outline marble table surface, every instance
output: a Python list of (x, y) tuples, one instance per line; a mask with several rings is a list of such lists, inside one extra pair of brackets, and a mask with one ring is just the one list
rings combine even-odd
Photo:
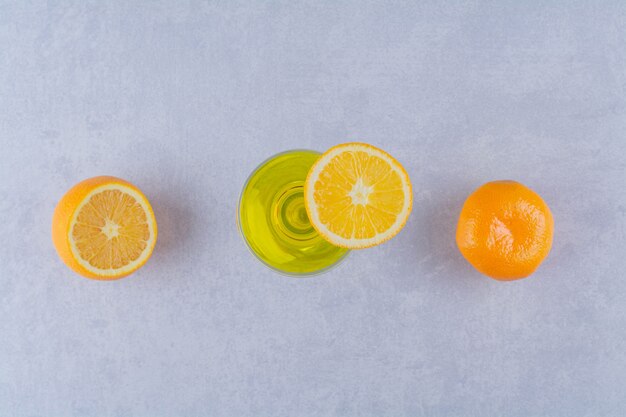
[[(626, 24), (625, 1), (421, 1), (52, 1), (0, 0), (0, 341), (0, 416), (27, 417), (70, 416), (226, 416), (481, 416), (626, 416)], [(406, 228), (394, 239), (378, 248), (353, 253), (337, 270), (308, 280), (283, 277), (264, 268), (248, 252), (236, 230), (236, 205), (241, 186), (252, 169), (267, 156), (292, 148), (323, 149), (352, 139), (384, 147), (406, 166), (414, 186), (414, 209)], [(138, 185), (153, 202), (160, 230), (158, 245), (146, 266), (129, 278), (114, 282), (94, 282), (75, 275), (59, 261), (49, 238), (52, 212), (61, 195), (78, 180), (101, 174), (117, 175)], [(462, 201), (482, 182), (514, 178), (541, 193), (556, 217), (552, 254), (531, 278), (500, 284), (479, 274), (460, 256), (453, 238)]]

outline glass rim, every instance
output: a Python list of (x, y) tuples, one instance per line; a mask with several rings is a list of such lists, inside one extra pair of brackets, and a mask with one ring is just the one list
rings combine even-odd
[(252, 177), (264, 166), (271, 161), (280, 156), (287, 154), (299, 152), (309, 152), (321, 155), (321, 152), (309, 149), (297, 148), (276, 153), (265, 159), (252, 170), (245, 181), (239, 196), (237, 208), (237, 226), (240, 237), (244, 242), (249, 252), (268, 269), (281, 275), (294, 278), (307, 278), (326, 273), (342, 264), (351, 252), (350, 248), (345, 250), (347, 251), (337, 260), (333, 263), (321, 269), (311, 272), (305, 272), (301, 273), (284, 271), (273, 266), (264, 261), (254, 250), (251, 246), (242, 230), (241, 217), (241, 207), (244, 193)]

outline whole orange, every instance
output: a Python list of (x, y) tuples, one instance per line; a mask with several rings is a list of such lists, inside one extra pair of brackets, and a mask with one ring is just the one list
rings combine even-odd
[(549, 253), (552, 245), (554, 224), (552, 214), (548, 206), (537, 193), (520, 183), (508, 180), (487, 182), (474, 191), (466, 200), (461, 211), (457, 228), (456, 239), (459, 250), (469, 263), (482, 273), (497, 280), (513, 280), (526, 277), (533, 273)]

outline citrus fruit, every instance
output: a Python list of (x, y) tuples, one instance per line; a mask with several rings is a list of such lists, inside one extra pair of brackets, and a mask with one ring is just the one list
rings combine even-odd
[(362, 143), (346, 143), (334, 147), (325, 152), (310, 169), (304, 187), (306, 210), (312, 225), (321, 236), (334, 245), (352, 249), (366, 248), (383, 243), (397, 234), (404, 226), (410, 214), (412, 206), (412, 189), (408, 174), (399, 162), (385, 152), (373, 146)]
[(540, 196), (532, 190), (518, 182), (506, 180), (486, 183), (473, 192), (465, 201), (459, 218), (456, 235), (456, 242), (463, 256), (481, 273), (498, 280), (513, 280), (523, 278), (533, 273), (550, 252), (553, 238), (553, 219), (550, 209)]
[(153, 211), (147, 199), (139, 189), (124, 180), (109, 176), (100, 176), (85, 180), (77, 184), (64, 195), (54, 211), (52, 227), (52, 237), (54, 245), (60, 257), (66, 265), (76, 272), (88, 278), (104, 280), (118, 279), (135, 271), (147, 261), (151, 254), (157, 239), (157, 226)]

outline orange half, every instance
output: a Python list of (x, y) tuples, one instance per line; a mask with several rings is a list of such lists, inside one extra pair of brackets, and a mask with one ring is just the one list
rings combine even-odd
[(143, 265), (149, 258), (155, 245), (157, 236), (157, 226), (152, 207), (141, 191), (130, 183), (115, 177), (102, 176), (86, 180), (78, 184), (66, 193), (55, 209), (52, 228), (53, 242), (62, 260), (74, 271), (89, 278), (107, 280), (120, 278), (133, 272)]

